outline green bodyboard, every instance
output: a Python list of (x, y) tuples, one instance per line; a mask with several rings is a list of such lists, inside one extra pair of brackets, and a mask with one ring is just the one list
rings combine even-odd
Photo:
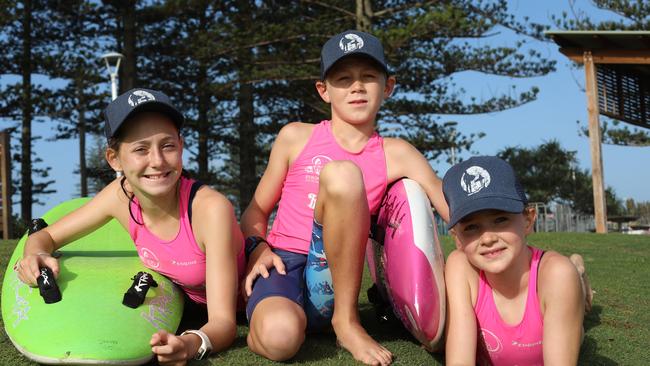
[[(13, 269), (14, 263), (21, 257), (27, 234), (20, 240), (8, 264), (2, 285), (1, 306), (6, 333), (19, 351), (34, 361), (47, 364), (92, 364), (137, 365), (148, 362), (152, 357), (149, 341), (153, 333), (161, 329), (174, 333), (178, 327), (183, 311), (183, 293), (168, 279), (143, 266), (130, 236), (116, 220), (111, 221), (99, 229), (61, 248), (59, 262), (61, 272), (57, 281), (62, 293), (62, 301), (46, 305), (37, 288), (33, 288), (21, 283)], [(149, 288), (144, 304), (135, 309), (122, 305), (123, 295), (133, 282), (132, 277), (139, 271), (146, 271), (152, 274), (159, 286)], [(87, 197), (65, 202), (48, 211), (42, 218), (50, 224), (87, 202)]]

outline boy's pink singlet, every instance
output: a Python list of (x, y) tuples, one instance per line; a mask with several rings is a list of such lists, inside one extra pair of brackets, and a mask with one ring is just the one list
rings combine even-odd
[(357, 153), (352, 153), (345, 150), (337, 143), (332, 133), (331, 121), (325, 120), (315, 126), (307, 144), (288, 170), (283, 186), (275, 220), (267, 239), (273, 247), (293, 252), (307, 254), (309, 250), (314, 213), (314, 209), (319, 188), (319, 175), (324, 166), (330, 161), (347, 160), (356, 164), (362, 171), (370, 212), (375, 214), (386, 191), (387, 179), (386, 163), (383, 146), (383, 139), (375, 131), (362, 150)]
[(479, 287), (475, 311), (481, 332), (477, 352), (477, 365), (527, 365), (532, 366), (543, 365), (543, 348), (542, 344), (543, 332), (543, 320), (537, 294), (537, 276), (539, 263), (543, 253), (540, 249), (528, 246), (532, 251), (532, 257), (529, 275), (527, 300), (523, 318), (518, 325), (508, 325), (502, 320), (494, 302), (492, 289), (486, 279), (483, 271), (480, 272)]
[[(145, 266), (167, 277), (179, 285), (194, 302), (207, 303), (205, 287), (206, 275), (206, 255), (199, 247), (193, 234), (188, 212), (191, 187), (195, 181), (181, 176), (180, 184), (179, 201), (180, 221), (179, 230), (175, 238), (169, 241), (162, 240), (149, 231), (146, 227), (135, 222), (131, 216), (129, 220), (129, 232), (135, 244), (140, 258)], [(132, 212), (138, 222), (144, 223), (138, 199), (134, 197), (131, 207)], [(244, 260), (244, 252), (242, 249), (237, 257), (238, 275), (241, 280), (245, 265)]]

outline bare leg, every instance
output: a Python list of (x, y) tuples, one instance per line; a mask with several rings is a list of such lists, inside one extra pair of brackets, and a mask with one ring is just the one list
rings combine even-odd
[(593, 291), (591, 288), (582, 256), (578, 254), (572, 254), (569, 259), (575, 266), (579, 273), (581, 277), (581, 282), (583, 293), (585, 296), (585, 313), (587, 313), (591, 310), (593, 298)]
[(315, 209), (315, 219), (323, 225), (323, 239), (325, 252), (332, 276), (334, 295), (334, 310), (332, 324), (340, 345), (351, 353), (355, 359), (369, 365), (389, 365), (392, 359), (392, 354), (369, 336), (360, 323), (358, 311), (358, 298), (363, 268), (363, 259), (370, 223), (369, 211), (362, 174), (359, 168), (351, 162), (343, 161), (335, 161), (327, 164), (320, 174), (320, 187)]
[(251, 316), (250, 329), (247, 339), (248, 346), (254, 352), (273, 361), (285, 361), (295, 356), (305, 339), (306, 319), (303, 309), (298, 304), (284, 297), (275, 296), (266, 298), (258, 303)]

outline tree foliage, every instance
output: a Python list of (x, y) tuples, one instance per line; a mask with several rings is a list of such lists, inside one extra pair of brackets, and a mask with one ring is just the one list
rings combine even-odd
[(49, 186), (55, 181), (49, 177), (49, 167), (41, 167), (38, 163), (43, 161), (33, 155), (32, 147), (34, 142), (39, 137), (32, 134), (32, 123), (47, 115), (48, 104), (51, 99), (52, 90), (40, 84), (33, 82), (33, 75), (48, 75), (54, 63), (52, 50), (55, 46), (50, 36), (53, 29), (49, 19), (50, 12), (47, 1), (39, 0), (5, 1), (0, 21), (3, 25), (0, 31), (0, 48), (4, 53), (0, 60), (0, 75), (10, 77), (10, 81), (0, 87), (0, 116), (5, 122), (5, 126), (13, 131), (20, 131), (20, 143), (12, 159), (20, 164), (20, 177), (14, 181), (14, 192), (20, 192), (21, 216), (25, 219), (31, 219), (33, 203), (42, 204), (41, 197), (56, 192)]
[[(433, 161), (450, 148), (469, 150), (481, 133), (466, 135), (459, 133), (449, 121), (454, 115), (499, 112), (535, 100), (538, 90), (534, 87), (519, 91), (515, 88), (483, 98), (473, 96), (455, 81), (455, 76), (467, 72), (517, 79), (541, 76), (553, 71), (555, 64), (528, 45), (529, 36), (539, 36), (540, 26), (517, 20), (509, 11), (506, 0), (463, 0), (425, 1), (405, 0), (349, 1), (207, 0), (186, 2), (171, 0), (138, 1), (134, 0), (71, 0), (52, 2), (38, 1), (40, 12), (34, 12), (33, 71), (63, 82), (64, 86), (51, 91), (34, 86), (32, 101), (36, 115), (46, 115), (57, 120), (57, 138), (74, 138), (93, 132), (101, 125), (99, 112), (107, 101), (106, 82), (97, 71), (97, 56), (107, 51), (118, 51), (126, 56), (120, 72), (120, 88), (122, 92), (133, 86), (158, 88), (169, 94), (188, 117), (184, 133), (186, 152), (190, 153), (188, 168), (198, 178), (223, 190), (241, 209), (247, 205), (266, 162), (271, 144), (280, 127), (291, 121), (317, 122), (329, 117), (329, 108), (317, 95), (313, 86), (319, 75), (320, 46), (331, 36), (347, 29), (360, 29), (377, 35), (384, 43), (391, 70), (398, 80), (397, 92), (385, 103), (378, 118), (378, 130), (384, 135), (406, 138)], [(90, 176), (106, 169), (98, 153), (91, 151), (87, 169)], [(2, 106), (14, 105), (20, 98), (20, 84), (7, 87)], [(503, 32), (514, 33), (512, 44), (489, 46), (485, 41)], [(0, 24), (20, 24), (1, 16)], [(8, 44), (9, 36), (0, 39), (8, 48), (19, 43)], [(83, 162), (85, 153), (84, 142), (78, 151)]]
[(49, 107), (49, 117), (57, 123), (56, 132), (52, 139), (79, 139), (79, 169), (75, 172), (80, 174), (79, 187), (81, 196), (88, 196), (88, 171), (86, 158), (87, 136), (99, 135), (101, 130), (101, 112), (108, 98), (107, 92), (101, 91), (100, 84), (106, 79), (99, 74), (102, 72), (99, 56), (101, 42), (106, 42), (106, 38), (101, 31), (103, 22), (102, 18), (103, 10), (98, 4), (80, 0), (70, 0), (58, 3), (50, 9), (51, 23), (55, 25), (51, 36), (58, 46), (54, 51), (56, 63), (50, 73), (51, 77), (65, 80), (67, 85), (54, 91)]
[(631, 216), (635, 216), (639, 217), (639, 220), (636, 220), (640, 223), (646, 224), (650, 224), (650, 202), (646, 201), (647, 202), (637, 202), (633, 199), (630, 198), (625, 201), (625, 214)]
[[(553, 140), (532, 148), (508, 147), (498, 152), (498, 156), (510, 163), (515, 171), (528, 196), (529, 202), (541, 202), (547, 204), (554, 202), (570, 204), (575, 211), (586, 214), (594, 214), (592, 177), (587, 169), (582, 170), (578, 168), (578, 162), (575, 151), (569, 151), (562, 148), (558, 141)], [(615, 215), (622, 212), (622, 204), (611, 187), (606, 187), (606, 203), (608, 215)]]

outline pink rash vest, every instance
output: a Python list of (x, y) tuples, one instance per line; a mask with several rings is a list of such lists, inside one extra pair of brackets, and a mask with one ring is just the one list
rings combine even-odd
[(304, 254), (308, 253), (314, 216), (314, 209), (319, 188), (319, 175), (323, 167), (330, 161), (348, 160), (357, 165), (362, 171), (370, 213), (376, 213), (386, 190), (387, 182), (387, 171), (382, 139), (377, 132), (373, 133), (362, 150), (356, 153), (349, 152), (340, 146), (332, 133), (332, 126), (330, 120), (324, 120), (315, 126), (307, 144), (289, 168), (282, 189), (276, 217), (271, 230), (267, 237), (268, 242), (275, 248)]
[(495, 304), (492, 289), (486, 279), (484, 271), (480, 271), (479, 287), (475, 311), (480, 329), (479, 345), (477, 351), (477, 365), (515, 365), (540, 366), (544, 365), (542, 344), (543, 334), (543, 319), (537, 294), (537, 277), (539, 263), (544, 252), (540, 249), (529, 246), (533, 253), (530, 267), (526, 305), (523, 317), (520, 323), (515, 325), (506, 324), (502, 319)]
[[(162, 240), (149, 231), (145, 225), (136, 223), (131, 216), (129, 220), (129, 233), (134, 242), (140, 258), (145, 266), (165, 276), (180, 286), (187, 295), (196, 303), (207, 303), (205, 286), (206, 280), (206, 256), (197, 243), (193, 233), (188, 212), (190, 193), (192, 185), (195, 181), (181, 176), (180, 182), (179, 203), (180, 217), (179, 230), (175, 238), (169, 241)], [(144, 223), (142, 213), (138, 200), (134, 197), (131, 206), (132, 213), (139, 222)], [(244, 260), (244, 252), (242, 248), (237, 259), (239, 278), (241, 279), (245, 265)]]

